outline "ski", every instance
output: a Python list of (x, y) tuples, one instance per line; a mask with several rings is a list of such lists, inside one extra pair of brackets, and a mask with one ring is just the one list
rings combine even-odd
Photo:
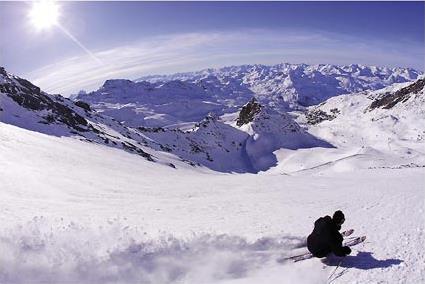
[(356, 245), (365, 241), (366, 240), (366, 236), (360, 236), (362, 237), (357, 237), (352, 239), (345, 242), (343, 242), (343, 246), (348, 246), (350, 247)]
[[(282, 258), (281, 258), (276, 261), (281, 262), (291, 260), (294, 262), (296, 262), (312, 258), (314, 256), (309, 252), (303, 254), (290, 257)], [(366, 237), (367, 236), (363, 236), (359, 237), (356, 237), (352, 239), (346, 240), (343, 242), (343, 246), (348, 246), (350, 247), (356, 245), (365, 241)], [(355, 231), (353, 230), (349, 230), (344, 232), (343, 233), (343, 234), (346, 233), (344, 236), (349, 236), (350, 235)], [(347, 234), (346, 232), (349, 232), (348, 235)]]

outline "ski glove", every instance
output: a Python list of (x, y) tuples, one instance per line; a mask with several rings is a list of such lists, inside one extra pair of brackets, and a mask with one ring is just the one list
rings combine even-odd
[(351, 252), (351, 248), (347, 246), (346, 246), (342, 248), (345, 255), (349, 255)]

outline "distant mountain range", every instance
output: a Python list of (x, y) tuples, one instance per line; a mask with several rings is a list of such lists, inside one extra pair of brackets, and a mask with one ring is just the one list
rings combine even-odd
[(95, 109), (133, 126), (163, 126), (198, 121), (204, 117), (211, 111), (218, 115), (234, 112), (254, 97), (262, 104), (284, 111), (289, 110), (300, 109), (321, 103), (327, 99), (338, 95), (354, 93), (366, 90), (377, 90), (395, 83), (401, 83), (416, 80), (421, 73), (415, 70), (407, 68), (391, 68), (371, 66), (364, 66), (355, 64), (346, 66), (293, 64), (285, 63), (271, 66), (261, 65), (247, 65), (227, 67), (218, 69), (208, 69), (197, 72), (180, 73), (171, 75), (164, 75), (146, 76), (134, 81), (124, 80), (109, 80), (97, 91), (77, 96), (77, 99), (89, 102)]
[[(152, 76), (145, 79), (150, 81), (109, 80), (98, 90), (92, 93), (79, 95), (73, 100), (45, 93), (28, 81), (13, 75), (0, 68), (0, 122), (44, 134), (71, 138), (115, 148), (139, 155), (147, 160), (172, 167), (189, 166), (202, 166), (219, 172), (253, 172), (266, 171), (273, 167), (286, 172), (293, 169), (286, 169), (278, 153), (282, 150), (289, 151), (304, 149), (305, 153), (318, 148), (345, 153), (355, 151), (354, 156), (369, 157), (365, 167), (370, 167), (370, 161), (386, 160), (375, 166), (399, 165), (421, 166), (425, 164), (425, 155), (418, 150), (425, 141), (425, 121), (424, 77), (414, 70), (397, 68), (391, 69), (353, 65), (340, 67), (329, 65), (314, 66), (282, 64), (270, 67), (257, 65), (234, 67), (168, 76)], [(306, 96), (311, 93), (321, 103), (307, 107), (294, 99)], [(266, 89), (266, 85), (275, 87), (280, 93)], [(278, 77), (282, 79), (282, 84), (278, 85)], [(345, 94), (354, 89), (355, 93)]]
[(196, 72), (181, 73), (170, 75), (160, 75), (148, 76), (140, 78), (136, 82), (146, 81), (151, 82), (167, 82), (177, 80), (193, 83), (201, 87), (210, 95), (225, 99), (230, 95), (251, 93), (260, 98), (264, 97), (273, 102), (282, 104), (282, 100), (290, 106), (308, 106), (315, 105), (329, 98), (337, 95), (353, 93), (365, 90), (376, 90), (395, 83), (401, 83), (416, 80), (421, 73), (411, 68), (392, 68), (372, 66), (366, 66), (355, 64), (344, 66), (325, 64), (313, 65), (284, 63), (270, 66), (266, 65), (246, 65), (226, 67), (218, 69), (207, 69)]

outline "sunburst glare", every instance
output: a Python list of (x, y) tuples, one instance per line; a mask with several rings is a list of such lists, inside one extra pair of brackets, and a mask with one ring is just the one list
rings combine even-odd
[(29, 17), (32, 25), (39, 31), (48, 29), (57, 24), (60, 15), (60, 11), (59, 7), (55, 1), (44, 0), (42, 1), (38, 1), (33, 3), (32, 8), (29, 13)]

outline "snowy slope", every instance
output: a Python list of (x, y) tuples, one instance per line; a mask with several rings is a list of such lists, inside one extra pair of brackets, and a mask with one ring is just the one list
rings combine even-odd
[(246, 155), (250, 160), (253, 167), (256, 171), (265, 171), (276, 165), (278, 161), (274, 153), (277, 149), (289, 149), (296, 150), (306, 148), (311, 148), (320, 147), (327, 148), (333, 146), (328, 143), (316, 138), (302, 129), (287, 113), (281, 113), (274, 110), (267, 106), (262, 105), (253, 98), (249, 103), (244, 106), (241, 111), (235, 125), (239, 125), (241, 130), (249, 134), (249, 136), (245, 143)]
[[(91, 106), (81, 101), (73, 102), (58, 95), (52, 96), (44, 93), (37, 87), (25, 80), (7, 73), (3, 69), (3, 82), (0, 86), (0, 121), (34, 131), (50, 135), (70, 137), (84, 141), (121, 149), (141, 156), (150, 161), (155, 162), (175, 168), (177, 164), (187, 164), (193, 166), (202, 166), (219, 172), (253, 172), (264, 171), (275, 165), (277, 161), (273, 153), (276, 149), (285, 148), (293, 149), (329, 145), (316, 139), (309, 134), (301, 130), (297, 123), (286, 114), (277, 112), (263, 105), (260, 112), (253, 115), (253, 122), (240, 128), (235, 125), (230, 125), (219, 120), (216, 114), (211, 113), (186, 131), (159, 127), (131, 127), (108, 116), (103, 113), (92, 111)], [(159, 96), (156, 102), (161, 103), (161, 95), (166, 102), (174, 99), (177, 103), (179, 95), (188, 100), (184, 92), (168, 94), (178, 86), (183, 87), (179, 82), (171, 82), (161, 85), (160, 89), (152, 91), (150, 101), (155, 101), (155, 97)], [(150, 89), (145, 85), (141, 86), (130, 81), (121, 80), (119, 83), (115, 80), (104, 83), (110, 88), (118, 84), (122, 97), (126, 99), (126, 90), (122, 85), (136, 85), (144, 90)], [(187, 88), (193, 90), (197, 88), (189, 84)], [(193, 99), (195, 105), (197, 96)], [(141, 101), (146, 99), (143, 95)]]
[[(52, 96), (44, 93), (37, 87), (25, 80), (7, 73), (2, 69), (0, 112), (0, 121), (54, 136), (67, 136), (90, 142), (118, 148), (175, 168), (177, 163), (203, 167), (222, 172), (253, 172), (266, 171), (274, 167), (273, 171), (286, 173), (318, 167), (333, 167), (338, 163), (338, 169), (349, 170), (353, 167), (358, 168), (424, 166), (423, 142), (424, 136), (424, 110), (423, 79), (410, 83), (396, 84), (380, 90), (333, 97), (318, 106), (310, 107), (306, 113), (299, 115), (297, 122), (287, 113), (253, 99), (243, 106), (233, 121), (227, 121), (225, 114), (221, 120), (214, 112), (209, 114), (199, 122), (194, 122), (194, 126), (183, 131), (176, 128), (150, 127), (131, 127), (122, 122), (96, 111), (82, 101), (73, 102), (60, 96)], [(146, 92), (136, 96), (139, 102), (156, 102), (163, 107), (162, 102), (174, 101), (177, 105), (180, 99), (196, 106), (198, 98), (208, 98), (208, 94), (194, 84), (171, 81), (167, 83), (136, 83), (126, 80), (111, 80), (106, 82), (104, 88), (114, 92), (89, 94), (87, 98), (95, 96), (106, 99), (105, 104), (112, 103), (118, 94), (125, 100), (134, 100), (134, 88)], [(322, 159), (306, 164), (311, 153), (322, 153)], [(195, 94), (188, 99), (187, 92)], [(174, 104), (170, 109), (178, 107)], [(195, 115), (200, 116), (202, 111)]]
[(1, 69), (0, 80), (0, 234), (0, 283), (326, 283), (338, 263), (329, 259), (327, 266), (317, 258), (295, 264), (276, 262), (279, 258), (305, 252), (305, 238), (311, 231), (315, 219), (341, 208), (346, 213), (344, 228), (354, 228), (357, 235), (367, 235), (367, 242), (354, 248), (352, 255), (344, 259), (333, 276), (331, 283), (421, 283), (425, 281), (424, 255), (425, 210), (424, 99), (424, 80), (394, 85), (384, 89), (331, 98), (320, 105), (308, 108), (306, 113), (285, 113), (252, 99), (240, 110), (220, 116), (210, 114), (186, 130), (157, 127), (130, 127), (109, 117), (91, 110), (91, 106), (44, 93), (32, 84)]
[(424, 260), (424, 169), (374, 169), (340, 173), (329, 172), (327, 176), (302, 173), (293, 176), (266, 174), (256, 175), (246, 174), (238, 175), (203, 173), (193, 168), (175, 170), (169, 167), (162, 167), (119, 149), (79, 141), (68, 137), (55, 137), (0, 123), (0, 179), (2, 183), (0, 194), (1, 221), (0, 236), (1, 257), (0, 278), (3, 283), (325, 283), (336, 266), (324, 266), (318, 258), (295, 264), (275, 262), (279, 257), (304, 252), (305, 237), (311, 230), (315, 218), (342, 208), (348, 218), (343, 228), (356, 228), (356, 234), (366, 234), (368, 238), (365, 244), (354, 248), (352, 256), (346, 258), (335, 274), (340, 276), (332, 283), (420, 283), (425, 279)]
[(81, 94), (77, 96), (77, 100), (82, 100), (91, 104), (93, 108), (102, 113), (115, 118), (119, 121), (124, 123), (128, 126), (135, 127), (144, 126), (153, 127), (174, 124), (181, 122), (196, 122), (202, 119), (210, 112), (214, 112), (221, 115), (225, 109), (223, 104), (219, 103), (200, 87), (191, 83), (179, 81), (171, 81), (164, 83), (157, 83), (141, 82), (137, 83), (127, 80), (108, 80), (98, 91), (87, 94)]
[[(337, 109), (334, 120), (327, 121), (323, 121), (320, 125), (316, 124), (318, 132), (332, 130), (335, 137), (339, 137), (339, 140), (332, 139), (336, 145), (342, 147), (346, 140), (353, 144), (373, 147), (380, 151), (385, 151), (392, 153), (399, 150), (400, 147), (410, 147), (419, 149), (425, 145), (425, 97), (424, 78), (412, 83), (397, 84), (381, 90), (373, 92), (365, 92), (350, 96), (341, 96), (332, 98), (322, 105), (313, 108), (313, 110), (320, 110), (326, 113), (330, 114), (332, 109)], [(404, 93), (403, 90), (407, 90), (405, 97), (393, 106), (380, 103), (385, 98), (397, 97)], [(417, 86), (417, 88), (412, 88), (412, 86)]]
[[(317, 151), (310, 149), (295, 152), (283, 150), (276, 154), (280, 159), (281, 165), (274, 170), (288, 173), (313, 169), (322, 169), (326, 171), (330, 168), (337, 171), (350, 171), (356, 168), (388, 168), (425, 167), (425, 101), (424, 78), (411, 83), (396, 84), (378, 91), (357, 93), (349, 96), (340, 96), (334, 97), (317, 106), (311, 107), (307, 113), (299, 116), (298, 122), (307, 127), (311, 134), (332, 144), (336, 149), (316, 149), (324, 151)], [(315, 156), (312, 160), (310, 156), (314, 151)]]
[(282, 110), (303, 108), (308, 106), (317, 104), (333, 96), (368, 90), (376, 90), (396, 83), (416, 80), (420, 72), (407, 68), (385, 68), (372, 66), (352, 65), (347, 66), (292, 64), (283, 63), (274, 66), (258, 65), (247, 65), (227, 67), (219, 69), (208, 69), (197, 72), (184, 73), (169, 75), (147, 76), (133, 82), (128, 80), (109, 80), (96, 91), (86, 94), (76, 95), (77, 99), (88, 102), (98, 111), (111, 116), (129, 126), (135, 127), (142, 126), (152, 127), (172, 125), (188, 122), (198, 122), (210, 112), (214, 112), (218, 115), (234, 112), (254, 96), (263, 104)]
[(5, 123), (41, 133), (59, 137), (69, 137), (86, 142), (117, 148), (138, 155), (149, 161), (158, 163), (174, 167), (176, 163), (181, 165), (181, 158), (169, 154), (165, 152), (156, 151), (150, 147), (146, 137), (140, 134), (134, 129), (125, 126), (111, 117), (105, 116), (93, 111), (89, 105), (83, 102), (79, 101), (74, 102), (59, 95), (50, 95), (43, 92), (28, 81), (8, 73), (2, 68), (0, 71), (0, 122)]
[[(328, 143), (316, 138), (302, 129), (288, 114), (277, 112), (267, 106), (263, 106), (253, 99), (243, 107), (235, 121), (222, 121), (212, 113), (188, 131), (182, 131), (177, 129), (155, 128), (140, 127), (136, 131), (149, 139), (147, 145), (159, 151), (166, 151), (177, 155), (185, 160), (190, 160), (196, 164), (205, 166), (213, 170), (223, 172), (236, 172), (240, 173), (265, 171), (276, 165), (277, 161), (274, 151), (281, 148), (294, 150), (303, 148), (324, 147), (333, 147)], [(245, 120), (243, 124), (238, 123), (244, 115), (244, 108), (250, 108), (253, 104), (258, 106), (259, 111), (250, 115), (251, 120)]]

